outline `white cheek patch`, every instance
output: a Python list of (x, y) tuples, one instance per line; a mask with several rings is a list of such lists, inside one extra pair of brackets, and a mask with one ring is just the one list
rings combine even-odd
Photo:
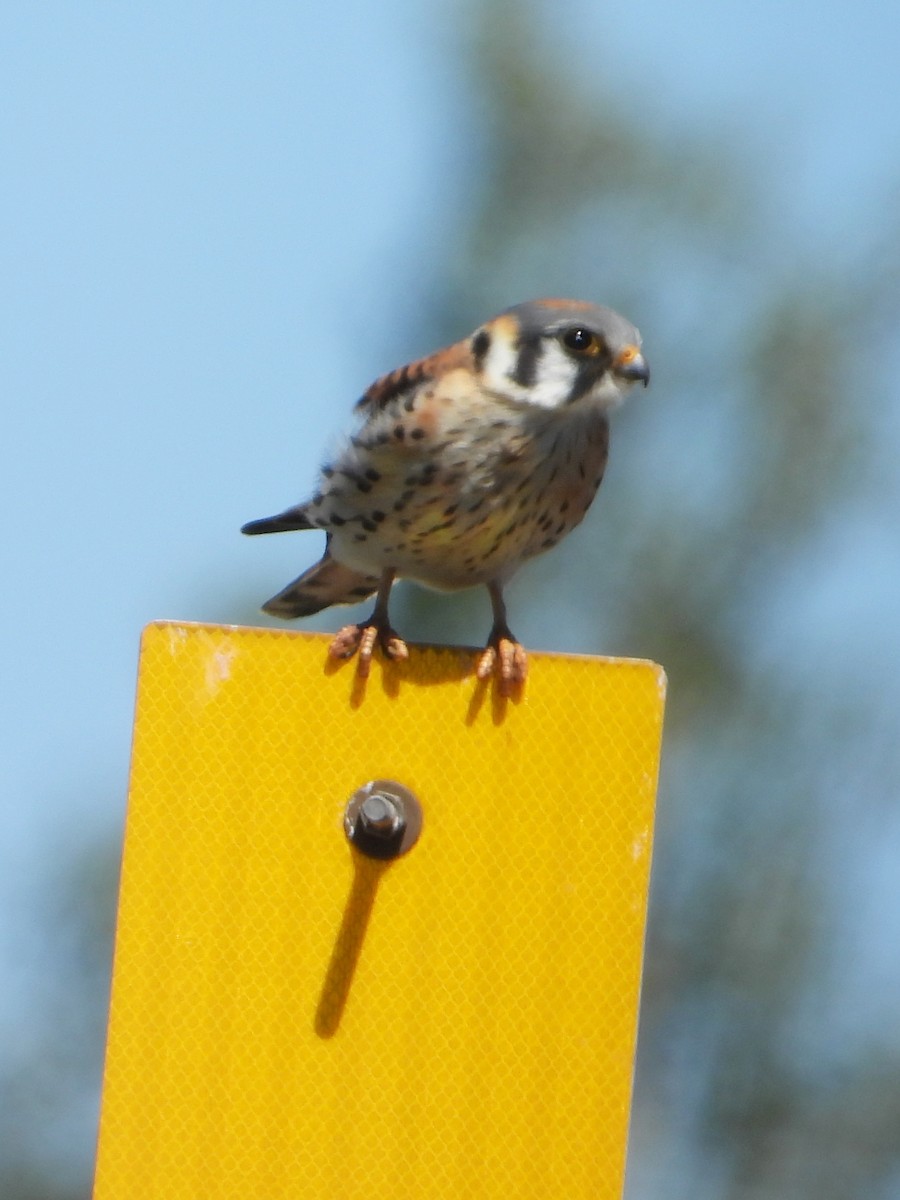
[(483, 369), (484, 382), (490, 390), (533, 405), (553, 409), (565, 404), (571, 392), (578, 368), (555, 340), (543, 340), (535, 362), (535, 377), (533, 385), (523, 386), (514, 379), (519, 357), (518, 347), (504, 338), (494, 337), (486, 356)]
[(528, 398), (531, 403), (550, 408), (555, 408), (565, 404), (571, 394), (577, 374), (577, 366), (555, 339), (543, 342), (542, 352), (537, 362), (535, 385), (528, 389)]
[(492, 390), (508, 394), (519, 387), (512, 378), (517, 362), (517, 351), (514, 345), (504, 337), (493, 336), (483, 366), (483, 377), (488, 387)]

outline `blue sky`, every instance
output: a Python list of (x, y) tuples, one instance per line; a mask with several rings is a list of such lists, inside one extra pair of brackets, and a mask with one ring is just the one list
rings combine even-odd
[[(236, 533), (240, 524), (303, 495), (322, 452), (366, 382), (401, 359), (428, 350), (405, 335), (441, 246), (465, 216), (464, 165), (476, 160), (458, 113), (465, 89), (456, 65), (461, 36), (449, 4), (353, 0), (337, 6), (164, 1), (151, 4), (49, 3), (7, 6), (0, 20), (0, 265), (0, 386), (4, 415), (0, 480), (7, 517), (0, 613), (2, 800), (0, 812), (0, 902), (13, 919), (0, 927), (0, 947), (9, 945), (36, 881), (73, 844), (122, 821), (138, 640), (143, 624), (160, 617), (223, 621), (238, 619), (251, 582), (261, 598), (298, 568), (296, 544), (248, 545)], [(547, 37), (563, 46), (573, 65), (659, 127), (707, 126), (778, 163), (782, 185), (774, 200), (802, 242), (811, 226), (831, 231), (836, 256), (871, 222), (900, 179), (900, 7), (889, 0), (668, 4), (575, 2), (548, 8)], [(863, 616), (892, 610), (888, 516), (853, 573)]]

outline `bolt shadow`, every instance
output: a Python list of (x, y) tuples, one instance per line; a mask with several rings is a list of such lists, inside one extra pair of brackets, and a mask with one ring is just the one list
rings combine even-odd
[(325, 1039), (332, 1037), (338, 1030), (350, 992), (381, 878), (391, 863), (374, 859), (351, 849), (354, 868), (353, 879), (315, 1013), (314, 1030), (319, 1037)]

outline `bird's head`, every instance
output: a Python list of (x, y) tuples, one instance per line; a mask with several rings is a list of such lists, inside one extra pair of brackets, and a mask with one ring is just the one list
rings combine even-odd
[(552, 410), (582, 403), (612, 408), (620, 404), (635, 382), (649, 383), (649, 369), (641, 352), (641, 336), (634, 326), (611, 309), (586, 302), (562, 300), (535, 300), (514, 306), (480, 327), (471, 337), (470, 348), (482, 382), (488, 390), (514, 401)]

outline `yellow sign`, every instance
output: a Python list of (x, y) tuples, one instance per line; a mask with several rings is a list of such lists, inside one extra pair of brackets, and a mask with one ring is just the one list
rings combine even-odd
[[(518, 702), (475, 679), (473, 651), (413, 647), (407, 664), (377, 664), (363, 685), (353, 664), (328, 665), (325, 636), (284, 631), (162, 623), (147, 628), (143, 640), (95, 1200), (462, 1200), (601, 1200), (621, 1197), (664, 690), (663, 671), (651, 663), (532, 654), (528, 686)], [(419, 801), (421, 836), (403, 855), (387, 862), (365, 856), (344, 835), (345, 808), (358, 790), (372, 780), (396, 781)]]

